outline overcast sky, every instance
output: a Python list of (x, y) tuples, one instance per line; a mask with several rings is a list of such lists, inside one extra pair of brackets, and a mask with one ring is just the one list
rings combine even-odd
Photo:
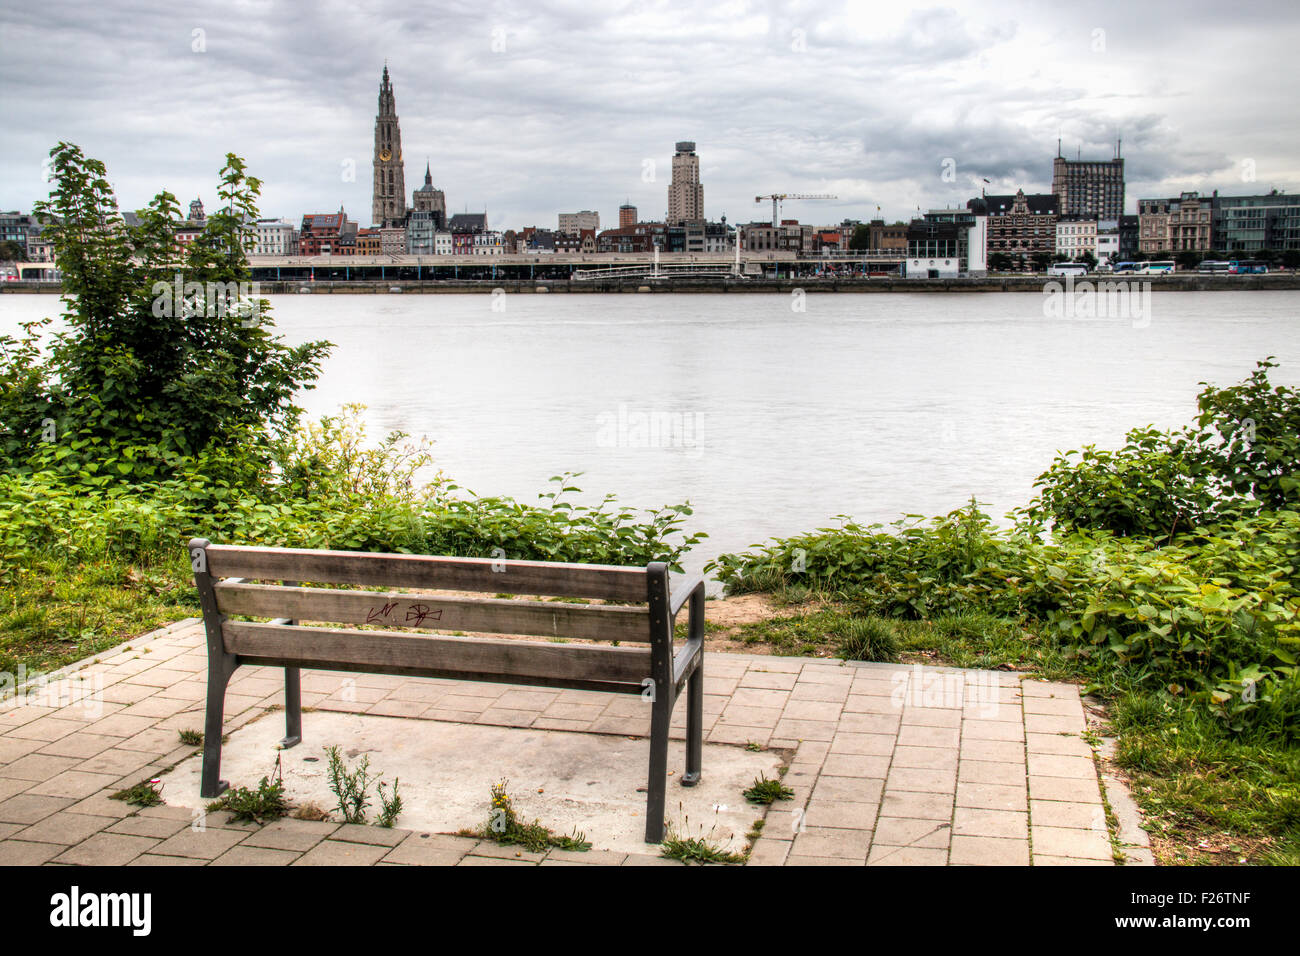
[(52, 2), (5, 6), (0, 15), (0, 55), (6, 123), (0, 162), (0, 208), (25, 210), (48, 192), (42, 165), (52, 144), (67, 139), (106, 163), (123, 208), (138, 208), (161, 189), (213, 204), (216, 175), (228, 150), (240, 154), (264, 182), (262, 214), (290, 218), (345, 207), (351, 217), (369, 225), (373, 134), (378, 82), (386, 58), (393, 80), (406, 162), (407, 197), (423, 180), (426, 156), (451, 212), (486, 211), (494, 228), (556, 225), (556, 212), (596, 209), (603, 227), (617, 224), (617, 207), (630, 200), (644, 219), (663, 217), (674, 141), (697, 142), (708, 217), (747, 221), (771, 215), (754, 197), (776, 191), (836, 194), (837, 201), (787, 203), (784, 216), (823, 224), (850, 218), (905, 218), (920, 208), (960, 205), (979, 192), (1049, 191), (1058, 135), (1066, 155), (1110, 160), (1122, 135), (1129, 213), (1139, 198), (1195, 190), (1230, 193), (1300, 189), (1295, 104), (1300, 5), (1294, 2), (955, 2), (932, 6), (866, 2), (638, 2), (558, 0), (439, 2)]

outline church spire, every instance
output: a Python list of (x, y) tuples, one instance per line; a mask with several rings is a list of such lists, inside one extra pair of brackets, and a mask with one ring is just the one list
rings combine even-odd
[(395, 98), (386, 61), (381, 79), (375, 128), (373, 168), (374, 172), (374, 186), (372, 206), (372, 221), (375, 226), (404, 221), (406, 215), (404, 170), (399, 123), (395, 107)]

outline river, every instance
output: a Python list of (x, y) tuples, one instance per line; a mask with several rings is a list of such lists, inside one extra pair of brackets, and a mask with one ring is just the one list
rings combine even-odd
[[(1248, 376), (1258, 358), (1276, 356), (1275, 382), (1300, 385), (1300, 292), (1155, 292), (1142, 319), (1057, 318), (1045, 314), (1044, 297), (1033, 293), (777, 295), (289, 295), (272, 297), (274, 323), (289, 342), (325, 338), (337, 344), (317, 387), (300, 398), (312, 415), (333, 413), (345, 402), (363, 403), (375, 435), (394, 429), (430, 436), (442, 471), (470, 490), (533, 501), (552, 475), (575, 470), (589, 498), (612, 492), (628, 504), (645, 507), (691, 500), (694, 527), (710, 534), (688, 563), (698, 569), (713, 554), (835, 523), (836, 514), (886, 523), (905, 513), (938, 514), (960, 506), (973, 495), (996, 517), (1025, 502), (1055, 452), (1091, 443), (1116, 447), (1129, 427), (1150, 423), (1166, 428), (1191, 421), (1199, 381), (1230, 384)], [(60, 308), (52, 296), (0, 295), (0, 333)]]

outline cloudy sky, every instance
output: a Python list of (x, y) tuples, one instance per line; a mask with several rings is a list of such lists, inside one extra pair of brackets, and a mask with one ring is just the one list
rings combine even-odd
[(932, 6), (869, 2), (676, 2), (561, 0), (434, 2), (175, 2), (55, 0), (0, 11), (0, 67), (7, 125), (0, 156), (0, 208), (26, 210), (47, 192), (43, 163), (52, 144), (67, 139), (106, 163), (124, 209), (140, 207), (160, 189), (210, 202), (225, 152), (237, 152), (264, 182), (262, 213), (290, 218), (339, 208), (368, 225), (376, 89), (385, 58), (392, 72), (404, 146), (408, 193), (422, 182), (426, 157), (452, 211), (487, 211), (492, 226), (555, 225), (556, 212), (595, 208), (610, 226), (624, 200), (636, 204), (643, 219), (663, 217), (674, 141), (697, 141), (708, 216), (747, 221), (771, 215), (753, 196), (778, 191), (836, 194), (837, 201), (787, 203), (785, 216), (823, 223), (957, 205), (980, 192), (1048, 191), (1059, 136), (1066, 154), (1109, 160), (1122, 135), (1129, 213), (1139, 198), (1193, 189), (1231, 193), (1300, 189), (1300, 131), (1294, 115), (1300, 8), (1295, 2), (951, 2)]

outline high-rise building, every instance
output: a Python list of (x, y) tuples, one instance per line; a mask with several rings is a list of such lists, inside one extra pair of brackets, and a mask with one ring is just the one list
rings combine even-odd
[(699, 158), (695, 151), (695, 143), (691, 141), (678, 141), (672, 163), (672, 179), (668, 189), (668, 206), (667, 225), (677, 225), (689, 220), (704, 220), (703, 201), (703, 188), (699, 178)]
[(585, 210), (575, 213), (558, 213), (558, 225), (557, 232), (569, 235), (580, 236), (584, 230), (599, 231), (599, 213), (591, 210)]
[(373, 168), (374, 172), (374, 185), (372, 207), (373, 224), (379, 226), (402, 222), (406, 215), (403, 159), (399, 123), (395, 108), (395, 102), (388, 69), (385, 63), (381, 81), (375, 130)]
[(1069, 161), (1060, 155), (1058, 143), (1058, 156), (1054, 159), (1052, 192), (1057, 196), (1059, 215), (1067, 219), (1118, 219), (1124, 211), (1124, 161), (1118, 154), (1118, 144), (1115, 158), (1108, 161), (1081, 160)]
[(620, 205), (619, 212), (619, 229), (625, 229), (635, 225), (638, 220), (638, 211), (636, 206), (629, 204)]

